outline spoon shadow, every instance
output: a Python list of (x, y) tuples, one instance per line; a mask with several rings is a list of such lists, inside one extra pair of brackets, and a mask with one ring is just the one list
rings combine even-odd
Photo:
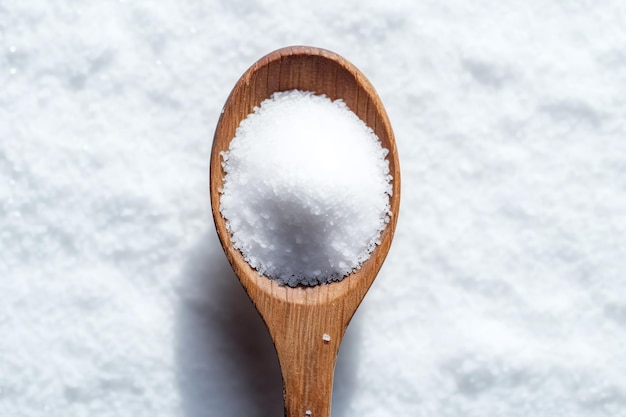
[[(262, 320), (242, 288), (223, 253), (215, 232), (210, 230), (196, 245), (191, 252), (182, 273), (176, 310), (176, 350), (177, 377), (184, 417), (201, 417), (218, 415), (224, 417), (267, 417), (283, 415), (282, 384), (279, 365), (272, 341)], [(333, 392), (333, 415), (340, 416), (346, 415), (350, 404), (350, 399), (354, 393), (359, 327), (356, 320), (350, 327), (342, 344), (335, 374), (335, 388)]]

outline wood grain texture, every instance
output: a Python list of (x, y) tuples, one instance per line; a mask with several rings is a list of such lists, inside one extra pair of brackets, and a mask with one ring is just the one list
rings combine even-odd
[[(284, 386), (285, 416), (290, 417), (303, 417), (309, 409), (314, 417), (329, 417), (334, 369), (339, 346), (349, 322), (375, 278), (388, 252), (397, 222), (400, 199), (400, 171), (394, 135), (386, 112), (373, 86), (355, 66), (335, 53), (315, 47), (295, 46), (277, 50), (263, 57), (244, 73), (233, 89), (224, 107), (215, 132), (210, 163), (210, 191), (213, 217), (222, 247), (238, 278), (262, 317), (272, 337), (280, 362)], [(234, 248), (219, 209), (219, 201), (224, 173), (222, 169), (220, 152), (227, 150), (239, 124), (254, 108), (275, 92), (296, 89), (323, 94), (334, 100), (340, 98), (369, 126), (373, 129), (389, 153), (388, 158), (392, 177), (393, 194), (391, 200), (392, 219), (381, 236), (381, 243), (360, 269), (339, 282), (311, 287), (290, 288), (260, 275), (247, 264), (238, 250)], [(330, 335), (330, 341), (323, 341), (323, 334)]]

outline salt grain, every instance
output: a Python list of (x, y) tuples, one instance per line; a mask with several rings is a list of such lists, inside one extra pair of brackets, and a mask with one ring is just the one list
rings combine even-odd
[(374, 133), (340, 100), (333, 101), (313, 93), (293, 90), (276, 93), (258, 107), (239, 126), (227, 152), (222, 153), (225, 174), (220, 209), (226, 221), (233, 245), (241, 252), (247, 262), (260, 273), (289, 286), (310, 286), (339, 280), (360, 267), (376, 246), (391, 214), (389, 203), (391, 188), (387, 153)]
[(322, 337), (322, 338), (325, 342), (329, 342), (331, 339), (330, 335), (325, 333), (324, 333)]

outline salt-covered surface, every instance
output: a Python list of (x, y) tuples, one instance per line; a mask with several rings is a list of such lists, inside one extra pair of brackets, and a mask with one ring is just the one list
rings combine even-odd
[(402, 204), (395, 240), (385, 265), (348, 330), (338, 362), (334, 407), (335, 416), (612, 416), (626, 416), (626, 11), (622, 1), (379, 1), (315, 2), (315, 6), (275, 1), (163, 1), (81, 2), (61, 1), (0, 2), (0, 416), (280, 416), (280, 378), (273, 349), (263, 326), (228, 267), (213, 231), (208, 198), (208, 165), (212, 134), (221, 108), (232, 86), (251, 63), (274, 48), (300, 43), (326, 47), (346, 56), (370, 78), (385, 103), (396, 133), (403, 177)]
[(391, 215), (389, 197), (392, 192), (387, 154), (376, 134), (340, 99), (333, 101), (323, 95), (297, 90), (275, 92), (241, 122), (226, 151), (221, 154), (224, 179), (220, 197), (220, 212), (224, 216), (233, 246), (240, 251), (246, 262), (261, 274), (293, 287), (300, 285), (311, 286), (340, 280), (358, 268), (380, 242), (380, 235), (388, 223)]

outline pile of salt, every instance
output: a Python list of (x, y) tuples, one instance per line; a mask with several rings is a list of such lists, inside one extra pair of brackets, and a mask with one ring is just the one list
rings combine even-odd
[(391, 214), (389, 203), (391, 188), (387, 153), (374, 133), (340, 100), (333, 101), (310, 92), (294, 90), (276, 93), (266, 100), (240, 124), (227, 152), (222, 153), (225, 176), (219, 208), (226, 221), (233, 245), (241, 252), (247, 262), (261, 274), (291, 286), (310, 286), (339, 280), (360, 267), (376, 246)]

